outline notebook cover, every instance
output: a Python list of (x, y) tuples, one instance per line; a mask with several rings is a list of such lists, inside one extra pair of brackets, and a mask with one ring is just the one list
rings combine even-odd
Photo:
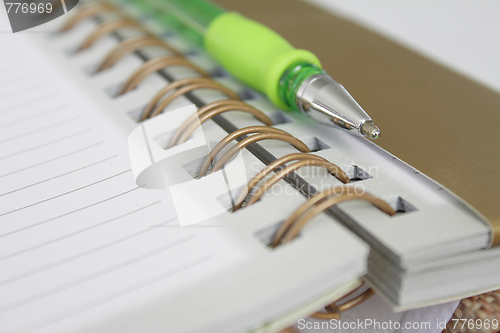
[(280, 34), (296, 47), (309, 50), (317, 55), (326, 71), (346, 88), (370, 115), (381, 129), (382, 137), (375, 142), (380, 146), (441, 184), (466, 201), (488, 219), (494, 228), (494, 245), (500, 245), (500, 209), (499, 200), (500, 178), (497, 174), (500, 163), (500, 150), (497, 131), (500, 120), (500, 94), (432, 61), (401, 45), (350, 21), (298, 0), (256, 0), (246, 1), (214, 0), (228, 10), (237, 11), (266, 25)]

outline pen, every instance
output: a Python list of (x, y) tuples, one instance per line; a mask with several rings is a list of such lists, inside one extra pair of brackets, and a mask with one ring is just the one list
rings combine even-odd
[(235, 12), (228, 12), (206, 0), (147, 0), (153, 7), (160, 10), (167, 23), (190, 35), (201, 43), (207, 52), (235, 77), (257, 90), (266, 94), (271, 101), (280, 108), (297, 110), (323, 124), (343, 129), (350, 133), (376, 139), (380, 136), (380, 131), (370, 117), (341, 84), (332, 79), (321, 67), (320, 62), (314, 54), (305, 50), (296, 49), (279, 35), (270, 29)]

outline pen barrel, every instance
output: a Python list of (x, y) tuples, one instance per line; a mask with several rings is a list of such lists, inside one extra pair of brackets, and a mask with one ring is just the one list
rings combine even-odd
[(205, 47), (209, 54), (214, 58), (233, 75), (253, 88), (266, 94), (274, 104), (285, 109), (291, 109), (282, 99), (279, 92), (280, 79), (287, 70), (296, 64), (306, 62), (321, 67), (320, 63), (316, 56), (309, 51), (296, 49), (278, 34), (261, 24), (233, 12), (226, 12), (216, 17), (209, 25), (205, 33), (204, 40)]
[(178, 33), (183, 37), (189, 41), (202, 46), (206, 29), (210, 23), (219, 15), (226, 12), (223, 9), (209, 1), (201, 0), (130, 0), (143, 12), (153, 17), (159, 22), (170, 28)]

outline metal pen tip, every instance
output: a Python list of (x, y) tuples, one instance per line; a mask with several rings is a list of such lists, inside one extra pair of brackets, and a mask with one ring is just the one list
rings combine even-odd
[(360, 130), (361, 134), (362, 134), (366, 137), (370, 138), (371, 139), (378, 139), (380, 136), (381, 132), (379, 128), (377, 126), (370, 122), (366, 122), (361, 126)]

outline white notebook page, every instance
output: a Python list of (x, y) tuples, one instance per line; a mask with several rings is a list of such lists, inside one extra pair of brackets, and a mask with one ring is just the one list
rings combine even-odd
[[(142, 287), (146, 280), (164, 279), (209, 261), (212, 254), (194, 251), (195, 232), (185, 229), (174, 234), (162, 232), (169, 229), (160, 227), (167, 224), (175, 225), (175, 215), (161, 201), (158, 191), (144, 190), (135, 185), (130, 173), (126, 144), (126, 133), (119, 133), (92, 109), (75, 106), (73, 92), (58, 81), (47, 62), (32, 59), (34, 50), (19, 41), (21, 36), (2, 36), (2, 45), (7, 46), (1, 52), (2, 76), (0, 80), (0, 92), (2, 99), (0, 106), (0, 226), (1, 253), (0, 260), (0, 316), (2, 331), (21, 330), (42, 327), (78, 309), (66, 305), (77, 305), (79, 309), (90, 308), (99, 304), (98, 296), (106, 297), (102, 302), (128, 293)], [(151, 261), (159, 259), (168, 264), (158, 267), (151, 265)], [(93, 290), (88, 300), (83, 297), (87, 288)], [(79, 304), (69, 302), (76, 296)]]

